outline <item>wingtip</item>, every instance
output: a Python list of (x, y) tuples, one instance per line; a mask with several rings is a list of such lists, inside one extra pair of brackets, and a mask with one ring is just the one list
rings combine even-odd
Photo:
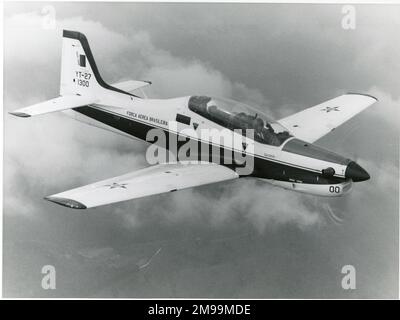
[(12, 116), (22, 117), (25, 118), (30, 117), (32, 116), (26, 113), (20, 112), (9, 112), (9, 114), (14, 115)]
[(46, 200), (69, 208), (76, 209), (87, 209), (87, 207), (83, 204), (75, 200), (70, 199), (66, 198), (52, 196), (48, 196), (43, 198)]
[(377, 98), (374, 96), (369, 94), (354, 92), (349, 92), (346, 94), (353, 95), (361, 95), (369, 97), (375, 99), (377, 101), (379, 101), (378, 98)]

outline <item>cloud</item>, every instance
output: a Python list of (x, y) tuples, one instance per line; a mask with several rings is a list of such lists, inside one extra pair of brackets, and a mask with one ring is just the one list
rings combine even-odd
[[(173, 7), (163, 8), (161, 20), (168, 25), (175, 37), (166, 39), (162, 31), (143, 22), (152, 34), (155, 41), (178, 56), (183, 55), (205, 57), (210, 65), (217, 66), (229, 79), (238, 79), (253, 88), (258, 89), (276, 105), (291, 103), (311, 105), (332, 97), (333, 92), (366, 91), (374, 85), (385, 89), (397, 100), (399, 93), (400, 80), (396, 76), (400, 71), (396, 59), (400, 54), (400, 45), (396, 41), (399, 7), (371, 6), (355, 6), (357, 14), (357, 26), (355, 31), (344, 30), (341, 25), (342, 16), (342, 5), (319, 6), (297, 5), (283, 5), (275, 6), (261, 5), (237, 7), (222, 4), (215, 6), (204, 15), (200, 13), (207, 10), (204, 6)], [(138, 10), (134, 7), (129, 14), (135, 14)], [(200, 14), (196, 15), (190, 13), (196, 9)], [(172, 19), (177, 15), (179, 11), (179, 19)], [(188, 24), (191, 28), (182, 28)]]
[(175, 223), (183, 223), (196, 224), (205, 221), (212, 226), (218, 228), (225, 225), (236, 224), (241, 224), (245, 221), (249, 222), (262, 234), (269, 226), (273, 228), (280, 225), (290, 223), (306, 231), (308, 227), (323, 223), (316, 208), (310, 208), (304, 200), (308, 196), (283, 190), (265, 183), (247, 179), (241, 179), (226, 184), (212, 185), (208, 187), (196, 188), (182, 191), (172, 195), (158, 196), (157, 201), (147, 200), (136, 206), (137, 210), (142, 206), (147, 207), (146, 215), (135, 215), (132, 211), (137, 212), (141, 210), (119, 211), (128, 222), (134, 221), (125, 227), (134, 228), (144, 223), (151, 223), (162, 220), (168, 224)]
[(397, 99), (390, 94), (386, 91), (377, 86), (373, 86), (368, 92), (370, 94), (374, 96), (379, 100), (378, 103), (370, 108), (371, 109), (369, 113), (371, 116), (383, 119), (391, 128), (398, 129), (400, 122), (399, 112), (400, 108), (400, 96), (397, 97)]

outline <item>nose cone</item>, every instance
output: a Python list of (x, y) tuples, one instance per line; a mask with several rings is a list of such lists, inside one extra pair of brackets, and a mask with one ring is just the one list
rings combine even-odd
[(363, 181), (370, 179), (370, 175), (360, 166), (355, 162), (353, 161), (348, 164), (348, 165), (345, 172), (345, 177), (348, 178), (352, 179), (354, 182), (358, 182)]

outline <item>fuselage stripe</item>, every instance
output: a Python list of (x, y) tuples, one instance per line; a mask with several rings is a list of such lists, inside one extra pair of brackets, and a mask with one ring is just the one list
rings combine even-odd
[[(138, 122), (145, 125), (155, 129), (157, 128), (173, 134), (179, 135), (186, 138), (192, 139), (200, 143), (208, 144), (217, 147), (222, 147), (210, 141), (205, 141), (188, 136), (177, 132), (171, 131), (166, 128), (145, 122), (138, 119), (134, 119), (127, 117), (122, 114), (108, 110), (96, 105), (88, 105), (88, 107), (93, 108), (99, 111), (107, 113), (121, 117), (134, 123)], [(284, 165), (290, 167), (296, 168), (316, 173), (320, 173), (321, 171), (307, 167), (296, 165), (280, 160), (273, 159), (257, 154), (253, 154), (252, 156), (259, 159)], [(238, 152), (242, 153), (243, 150), (232, 149), (223, 147), (226, 149), (233, 152)], [(334, 176), (340, 178), (345, 178), (344, 176), (339, 174), (335, 174)], [(119, 130), (118, 128), (115, 129)]]

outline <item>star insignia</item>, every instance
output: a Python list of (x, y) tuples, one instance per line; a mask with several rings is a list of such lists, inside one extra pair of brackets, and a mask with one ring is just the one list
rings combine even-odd
[(106, 185), (103, 185), (110, 188), (108, 189), (121, 188), (126, 189), (126, 187), (127, 183), (121, 183), (123, 184), (115, 183), (114, 181), (114, 183)]
[(328, 106), (320, 110), (323, 111), (324, 111), (328, 113), (332, 111), (340, 111), (338, 106), (334, 107), (330, 107)]

